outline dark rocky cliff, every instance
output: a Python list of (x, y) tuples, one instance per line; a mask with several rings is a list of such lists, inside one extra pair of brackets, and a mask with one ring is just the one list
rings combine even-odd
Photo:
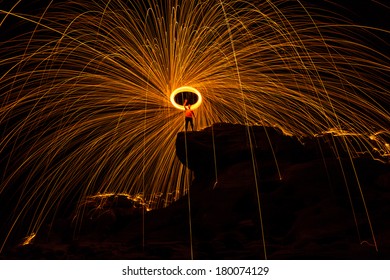
[(90, 202), (86, 207), (83, 225), (75, 226), (73, 217), (55, 220), (45, 226), (30, 245), (12, 248), (3, 252), (1, 258), (8, 259), (238, 259), (390, 259), (390, 224), (388, 218), (390, 214), (390, 166), (367, 157), (351, 159), (347, 151), (330, 135), (318, 138), (299, 139), (285, 135), (277, 129), (226, 124), (216, 124), (201, 131), (177, 134), (176, 145), (178, 158), (193, 171), (189, 193), (166, 208), (146, 212), (123, 196), (118, 195)]
[(390, 212), (390, 208), (387, 202), (390, 197), (389, 183), (390, 173), (389, 165), (367, 158), (351, 159), (340, 143), (329, 135), (317, 138), (300, 139), (283, 135), (281, 131), (267, 127), (246, 127), (238, 125), (224, 124), (218, 124), (199, 132), (179, 133), (176, 144), (178, 159), (194, 171), (194, 179), (191, 190), (192, 205), (195, 227), (202, 228), (202, 234), (209, 233), (209, 237), (202, 241), (209, 243), (206, 247), (218, 254), (218, 249), (214, 246), (223, 240), (232, 247), (226, 256), (233, 258), (241, 254), (245, 257), (264, 257), (263, 248), (269, 258), (321, 258), (388, 258), (390, 251), (389, 233), (390, 227), (386, 217)]

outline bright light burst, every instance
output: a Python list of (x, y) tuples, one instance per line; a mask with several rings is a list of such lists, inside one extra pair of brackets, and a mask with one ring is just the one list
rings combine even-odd
[(0, 114), (2, 132), (1, 145), (3, 176), (0, 189), (3, 193), (17, 183), (21, 191), (11, 228), (23, 221), (27, 212), (33, 211), (30, 232), (36, 233), (47, 216), (66, 200), (82, 201), (88, 196), (107, 193), (142, 194), (152, 205), (154, 197), (161, 197), (166, 204), (182, 196), (187, 190), (183, 178), (188, 171), (175, 157), (175, 138), (184, 126), (183, 113), (171, 104), (170, 95), (176, 89), (187, 85), (202, 92), (203, 103), (197, 110), (196, 127), (203, 128), (217, 122), (270, 125), (297, 136), (309, 136), (333, 129), (358, 135), (359, 144), (370, 153), (374, 147), (379, 154), (389, 154), (388, 141), (384, 140), (390, 121), (387, 105), (389, 101), (388, 87), (390, 78), (389, 57), (364, 43), (371, 29), (342, 22), (328, 13), (327, 17), (308, 12), (298, 1), (262, 1), (172, 0), (160, 1), (82, 0), (48, 6), (41, 14), (24, 14), (11, 10), (1, 10), (2, 25), (15, 18), (32, 26), (31, 31), (1, 43), (0, 82), (2, 104)]
[[(192, 87), (187, 86), (183, 86), (183, 87), (178, 88), (173, 91), (170, 96), (170, 99), (173, 106), (180, 110), (185, 110), (184, 105), (183, 107), (184, 103), (184, 100), (180, 100), (180, 94), (184, 96), (181, 99), (183, 99), (186, 97), (183, 95), (187, 95), (191, 94), (196, 96), (196, 100), (193, 98), (195, 102), (191, 106), (192, 110), (196, 109), (201, 105), (202, 101), (202, 97), (200, 92), (196, 89)], [(178, 103), (177, 101), (176, 103), (176, 97), (179, 96), (179, 100), (183, 102)]]

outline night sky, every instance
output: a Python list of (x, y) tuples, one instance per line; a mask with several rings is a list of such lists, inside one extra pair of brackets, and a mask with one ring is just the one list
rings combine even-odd
[[(390, 7), (386, 1), (382, 0), (375, 1), (371, 0), (348, 1), (350, 0), (330, 1), (323, 0), (309, 1), (300, 1), (306, 7), (316, 7), (331, 10), (346, 16), (358, 24), (366, 25), (389, 30), (390, 24), (388, 18)], [(26, 13), (33, 13), (42, 9), (48, 5), (51, 1), (47, 0), (33, 0), (31, 1), (21, 1), (14, 11)], [(1, 0), (0, 5), (1, 9), (8, 10), (12, 7), (12, 1)], [(60, 1), (54, 1), (57, 3), (65, 0), (58, 0)], [(1, 32), (4, 32), (4, 28), (1, 28)], [(10, 17), (6, 23), (10, 20)]]

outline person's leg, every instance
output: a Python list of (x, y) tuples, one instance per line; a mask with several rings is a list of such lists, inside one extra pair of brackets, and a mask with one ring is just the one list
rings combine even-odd
[(189, 120), (186, 116), (185, 121), (185, 131), (187, 131)]
[(193, 118), (190, 118), (190, 122), (192, 130), (193, 132), (194, 129)]

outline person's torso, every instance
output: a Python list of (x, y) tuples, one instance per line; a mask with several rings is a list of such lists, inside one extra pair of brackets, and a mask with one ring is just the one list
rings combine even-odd
[(186, 109), (185, 113), (185, 117), (192, 117), (192, 111), (190, 109)]

